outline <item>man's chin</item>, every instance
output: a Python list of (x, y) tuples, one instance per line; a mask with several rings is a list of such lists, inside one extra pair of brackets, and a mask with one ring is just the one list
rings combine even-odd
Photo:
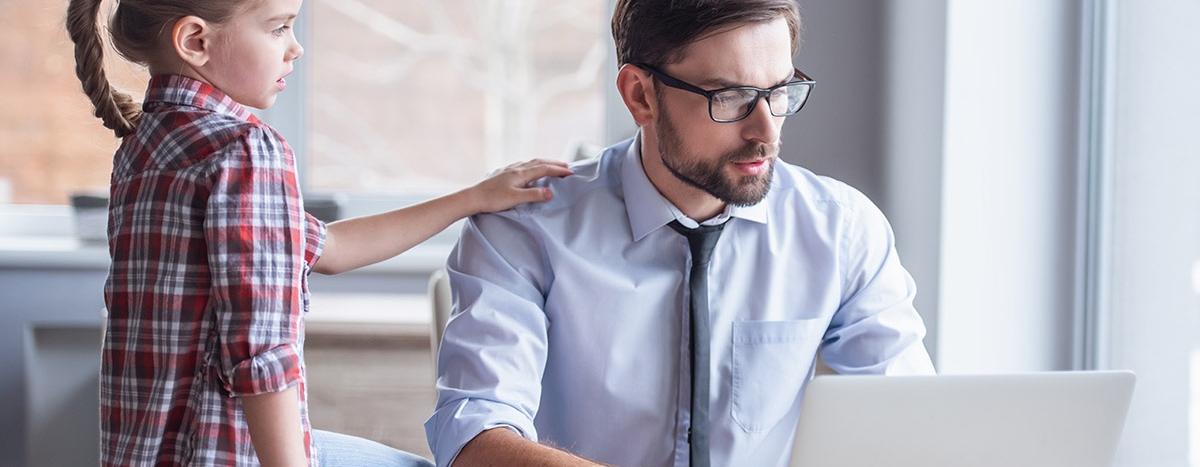
[(745, 175), (738, 175), (726, 178), (726, 187), (735, 187), (720, 197), (724, 202), (738, 206), (749, 206), (754, 205), (762, 201), (766, 196), (770, 189), (770, 180), (773, 174), (773, 170), (768, 170), (765, 174), (751, 176)]

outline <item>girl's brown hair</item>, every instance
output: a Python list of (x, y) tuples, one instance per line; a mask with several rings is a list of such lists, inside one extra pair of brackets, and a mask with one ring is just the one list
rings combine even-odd
[[(195, 16), (212, 23), (224, 22), (249, 0), (115, 0), (116, 7), (107, 27), (114, 47), (124, 58), (147, 67), (160, 49), (166, 34), (170, 34), (175, 22), (187, 16)], [(68, 34), (75, 45), (76, 73), (81, 82), (83, 90), (95, 107), (95, 114), (118, 138), (132, 134), (142, 115), (141, 106), (128, 95), (115, 89), (109, 82), (104, 69), (104, 49), (99, 21), (101, 0), (70, 0), (67, 12), (66, 27)]]

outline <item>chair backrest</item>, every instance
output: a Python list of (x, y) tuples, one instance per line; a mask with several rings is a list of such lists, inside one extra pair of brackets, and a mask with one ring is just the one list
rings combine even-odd
[(437, 269), (430, 277), (428, 290), (431, 306), (431, 332), (430, 336), (435, 382), (437, 375), (437, 367), (438, 353), (446, 324), (450, 316), (452, 304), (452, 300), (448, 275), (445, 269)]
[(100, 336), (101, 348), (103, 351), (104, 342), (106, 338), (108, 319), (108, 312), (106, 307), (101, 307), (100, 312)]

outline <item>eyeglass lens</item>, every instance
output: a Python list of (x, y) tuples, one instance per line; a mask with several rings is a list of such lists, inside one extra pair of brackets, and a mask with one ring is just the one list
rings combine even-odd
[[(759, 95), (759, 91), (745, 88), (737, 88), (721, 91), (711, 96), (711, 112), (714, 119), (726, 121), (739, 120), (751, 113)], [(809, 93), (810, 87), (807, 83), (793, 83), (775, 89), (766, 96), (770, 110), (772, 115), (779, 117), (791, 115), (795, 113), (801, 108)]]

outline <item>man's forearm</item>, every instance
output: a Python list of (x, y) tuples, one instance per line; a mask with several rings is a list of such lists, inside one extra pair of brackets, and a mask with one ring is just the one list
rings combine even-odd
[(529, 441), (507, 428), (494, 428), (481, 433), (465, 445), (455, 460), (453, 467), (482, 467), (518, 465), (536, 467), (567, 466), (587, 466), (592, 467), (601, 465), (560, 450)]

